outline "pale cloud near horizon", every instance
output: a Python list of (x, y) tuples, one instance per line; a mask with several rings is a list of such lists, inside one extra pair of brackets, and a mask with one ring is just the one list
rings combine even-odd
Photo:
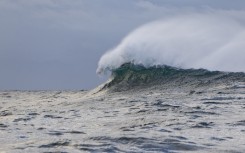
[(103, 81), (96, 76), (95, 72), (99, 58), (106, 51), (116, 46), (127, 34), (143, 24), (162, 18), (172, 16), (179, 14), (197, 12), (210, 12), (214, 11), (222, 14), (226, 14), (235, 18), (245, 18), (245, 0), (239, 0), (232, 1), (228, 0), (223, 0), (222, 3), (218, 0), (123, 0), (121, 1), (113, 0), (34, 0), (0, 0), (0, 67), (1, 71), (0, 82), (0, 89), (70, 89), (91, 88)]

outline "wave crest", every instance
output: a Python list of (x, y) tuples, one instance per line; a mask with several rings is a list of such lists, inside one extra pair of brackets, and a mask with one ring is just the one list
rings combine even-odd
[(237, 72), (245, 72), (245, 51), (244, 53), (245, 45), (244, 41), (245, 39), (245, 26), (240, 20), (213, 13), (208, 14), (197, 14), (178, 16), (171, 18), (150, 23), (138, 28), (126, 37), (119, 45), (102, 56), (99, 62), (97, 73), (102, 73), (108, 70), (118, 69), (123, 63), (132, 63), (136, 65), (142, 65), (145, 67), (150, 67), (156, 65), (167, 65), (182, 68), (202, 68), (210, 70), (228, 71)]

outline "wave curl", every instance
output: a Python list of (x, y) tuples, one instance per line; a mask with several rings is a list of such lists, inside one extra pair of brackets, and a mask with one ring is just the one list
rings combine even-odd
[(153, 87), (159, 87), (164, 89), (172, 88), (176, 88), (180, 89), (185, 88), (191, 89), (198, 88), (203, 88), (207, 87), (210, 88), (219, 85), (225, 85), (229, 84), (231, 85), (235, 83), (245, 83), (245, 73), (241, 72), (240, 73), (236, 72), (209, 71), (204, 69), (182, 69), (169, 66), (154, 66), (146, 68), (142, 65), (136, 65), (132, 63), (125, 63), (116, 69), (112, 70), (112, 77), (110, 81), (103, 86), (101, 90), (105, 89), (109, 89), (112, 91), (124, 91), (132, 89), (147, 89)]

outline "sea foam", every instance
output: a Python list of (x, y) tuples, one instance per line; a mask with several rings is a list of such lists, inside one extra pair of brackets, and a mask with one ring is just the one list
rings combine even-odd
[(182, 68), (202, 68), (210, 70), (241, 72), (245, 72), (245, 26), (241, 20), (218, 14), (202, 14), (179, 15), (174, 17), (164, 19), (149, 23), (138, 28), (132, 32), (122, 40), (120, 44), (113, 49), (105, 53), (101, 58), (98, 65), (97, 73), (101, 73), (118, 68), (125, 63), (139, 64), (148, 67), (156, 65), (165, 65)]

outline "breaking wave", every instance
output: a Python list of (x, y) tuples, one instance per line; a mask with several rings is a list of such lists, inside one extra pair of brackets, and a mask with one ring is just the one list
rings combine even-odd
[(188, 69), (193, 68), (197, 69), (201, 68), (211, 70), (238, 72), (245, 72), (245, 26), (241, 19), (234, 18), (223, 15), (213, 13), (205, 14), (197, 14), (177, 16), (163, 20), (156, 21), (142, 26), (131, 33), (125, 38), (122, 41), (118, 46), (104, 54), (101, 58), (98, 65), (97, 73), (103, 73), (109, 70), (110, 71), (114, 70), (126, 63), (131, 63), (135, 65), (141, 65), (147, 68), (150, 67), (160, 65), (166, 65), (179, 68)]
[(112, 70), (112, 77), (110, 81), (104, 85), (101, 90), (105, 89), (109, 89), (113, 91), (125, 91), (131, 89), (147, 89), (153, 87), (157, 88), (158, 87), (165, 89), (185, 88), (192, 89), (197, 88), (214, 87), (218, 85), (224, 85), (245, 84), (245, 73), (241, 72), (228, 72), (214, 71), (210, 71), (203, 69), (182, 69), (169, 66), (157, 66), (147, 67), (147, 68), (142, 65), (136, 65), (132, 63), (125, 63), (116, 69)]

